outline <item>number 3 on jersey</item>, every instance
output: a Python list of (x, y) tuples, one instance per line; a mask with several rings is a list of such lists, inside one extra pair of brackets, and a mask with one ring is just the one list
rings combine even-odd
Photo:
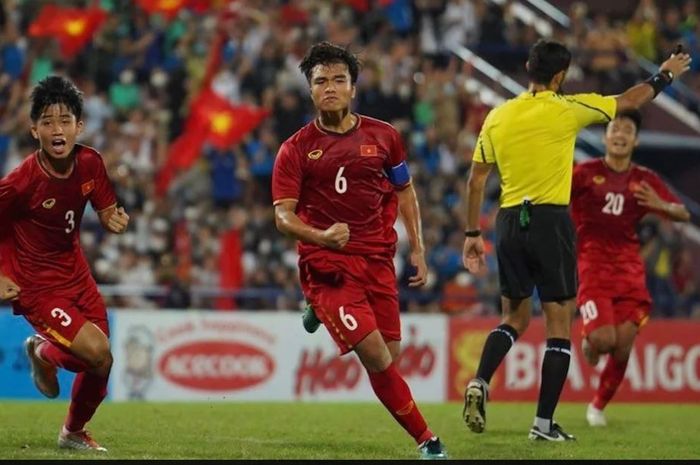
[(621, 215), (624, 205), (624, 196), (619, 193), (608, 192), (605, 197), (606, 203), (602, 210), (603, 213), (610, 214), (617, 216)]
[(68, 210), (65, 215), (65, 220), (67, 221), (68, 225), (65, 229), (65, 234), (69, 234), (74, 230), (75, 226), (74, 211), (72, 210)]
[(60, 324), (65, 327), (69, 326), (72, 322), (72, 318), (62, 309), (57, 307), (51, 310), (51, 316), (55, 318), (60, 320)]
[(335, 180), (335, 190), (340, 194), (344, 194), (347, 190), (348, 185), (347, 184), (347, 178), (343, 177), (344, 167), (345, 166), (341, 166), (338, 171)]

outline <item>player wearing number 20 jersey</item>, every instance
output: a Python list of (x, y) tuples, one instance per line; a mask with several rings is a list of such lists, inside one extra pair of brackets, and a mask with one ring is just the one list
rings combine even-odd
[(583, 354), (590, 365), (596, 365), (601, 354), (609, 354), (595, 397), (587, 409), (586, 417), (591, 426), (604, 426), (606, 422), (603, 410), (612, 398), (623, 379), (630, 353), (638, 330), (648, 320), (651, 300), (646, 288), (644, 267), (640, 255), (640, 248), (636, 232), (637, 223), (648, 213), (657, 213), (677, 221), (688, 221), (689, 213), (676, 197), (654, 172), (631, 162), (632, 152), (637, 143), (641, 117), (638, 111), (619, 112), (607, 127), (605, 137), (606, 157), (577, 165), (573, 174), (571, 211), (577, 234), (579, 286), (577, 302), (584, 324)]
[[(640, 246), (636, 231), (637, 224), (646, 214), (655, 211), (639, 204), (634, 195), (646, 183), (666, 202), (679, 203), (678, 199), (653, 171), (632, 163), (624, 172), (616, 172), (607, 165), (604, 159), (595, 159), (577, 165), (573, 173), (572, 202), (572, 214), (577, 234), (578, 269), (580, 282), (577, 303), (584, 318), (586, 335), (593, 329), (605, 324), (614, 324), (614, 321), (630, 319), (640, 326), (646, 321), (649, 312), (650, 298), (646, 285), (644, 265), (640, 256)], [(612, 300), (630, 300), (631, 306), (624, 305), (625, 312), (612, 308)]]

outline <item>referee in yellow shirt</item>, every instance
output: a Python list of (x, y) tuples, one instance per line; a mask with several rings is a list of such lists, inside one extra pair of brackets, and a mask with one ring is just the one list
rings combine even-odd
[(568, 211), (570, 196), (575, 142), (578, 132), (587, 125), (610, 122), (617, 112), (637, 108), (650, 101), (675, 78), (689, 69), (690, 57), (679, 50), (661, 65), (658, 74), (617, 96), (603, 96), (596, 94), (579, 94), (567, 96), (560, 93), (571, 59), (571, 54), (565, 46), (554, 41), (540, 40), (531, 48), (526, 66), (530, 81), (529, 90), (493, 109), (487, 117), (477, 141), (467, 187), (467, 227), (463, 253), (464, 264), (471, 273), (485, 267), (484, 246), (478, 225), (486, 180), (495, 164), (501, 176), (500, 210), (496, 221), (496, 243), (503, 318), (502, 323), (489, 334), (484, 346), (475, 379), (470, 381), (465, 392), (464, 420), (472, 431), (480, 433), (485, 429), (485, 405), (491, 378), (512, 345), (527, 328), (531, 314), (531, 296), (536, 285), (541, 302), (546, 324), (546, 348), (542, 368), (542, 379), (536, 416), (528, 437), (533, 440), (565, 441), (575, 439), (552, 420), (568, 371), (570, 359), (570, 330), (575, 311), (577, 284), (575, 233)]

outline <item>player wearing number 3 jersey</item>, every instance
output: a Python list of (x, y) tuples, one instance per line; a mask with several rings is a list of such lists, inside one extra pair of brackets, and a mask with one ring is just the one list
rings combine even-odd
[(424, 458), (446, 458), (441, 441), (430, 430), (415, 403), (409, 388), (398, 372), (394, 363), (399, 354), (400, 328), (396, 279), (393, 262), (397, 237), (393, 225), (399, 212), (408, 232), (412, 265), (416, 267), (416, 275), (410, 279), (413, 286), (425, 284), (427, 270), (424, 254), (419, 208), (406, 163), (406, 155), (400, 136), (392, 126), (384, 122), (350, 112), (359, 66), (356, 57), (343, 48), (325, 42), (312, 46), (300, 65), (309, 83), (311, 96), (319, 117), (282, 143), (275, 162), (272, 185), (276, 224), (279, 230), (298, 239), (300, 279), (304, 294), (343, 354), (355, 351), (369, 375), (370, 382), (378, 398), (407, 432), (415, 439)]
[(677, 221), (688, 221), (690, 214), (654, 172), (631, 162), (632, 153), (637, 141), (641, 118), (638, 111), (619, 112), (608, 125), (605, 136), (606, 157), (578, 164), (573, 173), (571, 210), (576, 229), (579, 284), (577, 304), (584, 321), (583, 353), (589, 363), (596, 366), (600, 354), (609, 354), (596, 395), (587, 411), (587, 420), (591, 426), (604, 426), (606, 422), (603, 411), (622, 381), (636, 334), (649, 317), (651, 299), (646, 288), (644, 266), (639, 254), (640, 248), (636, 232), (637, 223), (648, 213), (657, 213)]
[(100, 155), (93, 149), (75, 143), (82, 129), (82, 94), (69, 80), (53, 75), (39, 82), (31, 95), (31, 133), (39, 143), (39, 150), (31, 154), (13, 171), (0, 181), (0, 298), (12, 301), (14, 313), (23, 315), (39, 334), (27, 339), (25, 346), (35, 384), (45, 396), (53, 398), (60, 394), (56, 373), (58, 367), (78, 373), (74, 381), (68, 415), (58, 437), (58, 445), (63, 448), (105, 450), (91, 438), (84, 428), (106, 395), (109, 374), (112, 363), (106, 307), (100, 295), (80, 246), (79, 229), (86, 205), (89, 201), (106, 231), (119, 234), (125, 231), (129, 218), (122, 208), (117, 208), (115, 194)]

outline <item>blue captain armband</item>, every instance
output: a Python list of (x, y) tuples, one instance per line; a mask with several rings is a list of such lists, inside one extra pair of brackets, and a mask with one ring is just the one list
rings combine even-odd
[(406, 185), (410, 180), (410, 175), (406, 161), (405, 160), (393, 167), (388, 171), (387, 176), (389, 180), (394, 186), (398, 187), (402, 187)]

